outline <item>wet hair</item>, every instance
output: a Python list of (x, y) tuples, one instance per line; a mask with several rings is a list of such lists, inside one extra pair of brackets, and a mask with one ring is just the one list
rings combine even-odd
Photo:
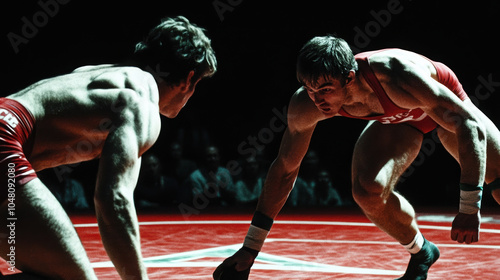
[(342, 84), (347, 79), (350, 71), (357, 71), (358, 67), (352, 51), (346, 41), (340, 38), (329, 35), (327, 36), (315, 37), (306, 43), (300, 51), (297, 61), (297, 79), (302, 84), (310, 84), (314, 86), (316, 85), (319, 78), (322, 77), (326, 78), (331, 77), (341, 80)]
[(141, 42), (137, 43), (134, 54), (134, 59), (140, 68), (152, 73), (156, 78), (160, 78), (171, 84), (177, 84), (188, 76), (188, 73), (193, 70), (194, 74), (191, 81), (197, 81), (202, 78), (211, 76), (217, 71), (217, 61), (209, 39), (205, 34), (205, 30), (193, 24), (183, 16), (179, 16), (172, 18), (164, 18), (161, 23), (150, 31), (148, 36)]

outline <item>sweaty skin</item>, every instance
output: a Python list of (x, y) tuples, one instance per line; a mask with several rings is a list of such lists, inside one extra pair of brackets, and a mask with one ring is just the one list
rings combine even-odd
[[(436, 70), (428, 60), (418, 54), (401, 50), (388, 50), (369, 57), (371, 67), (391, 100), (400, 107), (410, 109), (420, 108), (439, 124), (438, 133), (445, 147), (459, 162), (462, 168), (460, 181), (472, 185), (482, 185), (484, 181), (488, 183), (496, 179), (500, 174), (498, 163), (500, 159), (500, 133), (493, 123), (469, 101), (462, 101), (448, 89), (437, 81)], [(351, 71), (345, 86), (338, 79), (321, 77), (314, 86), (306, 84), (297, 91), (291, 99), (288, 114), (288, 127), (284, 134), (278, 155), (269, 171), (257, 210), (274, 219), (284, 204), (298, 172), (301, 161), (307, 151), (311, 137), (318, 122), (336, 116), (341, 108), (353, 116), (363, 117), (383, 114), (383, 108), (372, 90), (363, 78)], [(418, 154), (422, 137), (421, 133), (403, 124), (386, 125), (370, 122), (358, 141), (353, 158), (353, 196), (371, 219), (384, 230), (403, 244), (408, 244), (416, 233), (416, 226), (413, 209), (406, 200), (393, 191), (399, 177)], [(454, 238), (461, 242), (467, 241), (466, 236), (471, 234), (467, 228), (453, 228)], [(377, 146), (375, 142), (382, 134), (385, 142)], [(460, 214), (459, 220), (463, 220)]]
[(138, 154), (144, 152), (157, 138), (160, 128), (158, 104), (159, 100), (158, 88), (152, 75), (137, 68), (127, 67), (95, 66), (97, 67), (82, 67), (69, 74), (41, 81), (19, 92), (8, 97), (21, 103), (33, 114), (36, 124), (36, 130), (41, 132), (36, 134), (34, 147), (28, 159), (36, 171), (48, 168), (99, 158), (110, 130), (117, 128), (125, 114), (131, 113), (136, 120), (129, 124), (139, 139), (137, 144)]
[[(105, 249), (122, 278), (148, 279), (141, 255), (138, 223), (133, 200), (133, 193), (139, 172), (141, 155), (155, 143), (160, 131), (160, 113), (170, 118), (175, 117), (193, 94), (197, 81), (191, 82), (193, 71), (177, 85), (173, 86), (155, 80), (151, 74), (134, 67), (122, 67), (112, 65), (84, 66), (69, 74), (43, 80), (7, 97), (16, 100), (32, 113), (35, 120), (33, 148), (27, 157), (35, 171), (99, 158), (96, 189), (94, 197), (99, 228)], [(64, 211), (39, 179), (35, 179), (17, 188), (17, 205), (26, 205), (18, 214), (28, 220), (38, 217), (38, 221), (16, 231), (19, 242), (16, 248), (17, 260), (16, 266), (24, 271), (65, 279), (97, 279), (77, 235)], [(3, 202), (2, 209), (7, 206)], [(6, 254), (2, 248), (2, 255)]]
[[(405, 122), (385, 124), (374, 120), (388, 117), (393, 120), (381, 102), (380, 97), (362, 75), (351, 70), (347, 76), (339, 79), (321, 75), (317, 81), (306, 81), (292, 96), (288, 109), (288, 126), (284, 133), (278, 154), (268, 172), (256, 210), (273, 221), (285, 203), (297, 177), (302, 160), (308, 151), (311, 138), (318, 122), (337, 116), (347, 115), (356, 118), (367, 118), (371, 120), (361, 134), (355, 145), (352, 162), (352, 190), (354, 199), (372, 222), (403, 245), (409, 244), (417, 235), (418, 229), (413, 208), (408, 201), (394, 190), (400, 177), (418, 155), (423, 139), (423, 131)], [(500, 177), (500, 131), (468, 98), (462, 98), (439, 82), (435, 66), (423, 56), (405, 50), (391, 49), (377, 52), (368, 56), (369, 65), (388, 99), (400, 111), (420, 109), (436, 123), (438, 136), (446, 149), (460, 164), (462, 170), (460, 182), (477, 187), (494, 181)], [(479, 241), (480, 211), (475, 214), (458, 213), (452, 224), (451, 238), (461, 243), (470, 243)], [(240, 272), (241, 278), (245, 278), (258, 252), (251, 254), (248, 248), (243, 247), (232, 256), (226, 259), (214, 272), (213, 279), (223, 279), (224, 273), (234, 270)], [(421, 260), (420, 256), (412, 257), (405, 277), (410, 277), (414, 274), (422, 277), (439, 256), (437, 246), (424, 252), (434, 251), (431, 257)], [(500, 188), (492, 192), (499, 204)], [(424, 240), (424, 246), (431, 248), (431, 243)], [(338, 131), (336, 137), (342, 137), (342, 131)], [(435, 124), (426, 121), (426, 126)], [(425, 121), (426, 116), (418, 112)]]

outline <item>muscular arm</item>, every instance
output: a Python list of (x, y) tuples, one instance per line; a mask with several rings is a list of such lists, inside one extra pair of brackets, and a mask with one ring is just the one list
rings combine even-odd
[(290, 131), (290, 128), (287, 128), (283, 136), (279, 154), (270, 167), (264, 185), (258, 204), (257, 210), (271, 218), (275, 218), (285, 203), (292, 189), (298, 173), (301, 160), (307, 151), (311, 136), (313, 131), (309, 131), (300, 133), (295, 131)]
[(432, 78), (429, 72), (425, 68), (401, 59), (392, 59), (391, 66), (394, 71), (396, 89), (402, 94), (394, 94), (390, 97), (395, 99), (397, 104), (405, 108), (421, 108), (443, 129), (449, 131), (454, 139), (457, 146), (458, 160), (461, 167), (461, 176), (460, 209), (452, 224), (451, 239), (460, 242), (472, 243), (479, 240), (481, 188), (485, 180), (486, 166), (486, 132), (485, 128), (479, 119), (472, 111), (473, 104), (468, 101), (463, 101), (447, 88)]
[(292, 97), (288, 111), (288, 126), (283, 136), (278, 156), (272, 164), (268, 172), (251, 225), (243, 243), (243, 247), (217, 267), (213, 274), (214, 279), (218, 280), (225, 279), (248, 279), (250, 269), (269, 232), (272, 222), (279, 212), (285, 203), (291, 191), (299, 169), (300, 164), (308, 149), (311, 137), (318, 121), (325, 117), (318, 111), (303, 89), (299, 89)]
[(100, 162), (95, 198), (96, 211), (100, 232), (104, 246), (111, 260), (122, 277), (129, 274), (137, 276), (141, 279), (147, 279), (145, 268), (142, 264), (139, 239), (139, 228), (133, 200), (133, 192), (137, 179), (140, 166), (137, 149), (131, 149), (126, 145), (134, 141), (133, 132), (126, 128), (118, 128), (108, 138)]
[[(130, 100), (124, 101), (123, 110), (118, 113), (114, 121), (114, 125), (107, 138), (103, 147), (99, 166), (95, 197), (96, 213), (103, 244), (110, 258), (123, 279), (132, 276), (142, 279), (147, 279), (146, 269), (142, 263), (142, 258), (140, 248), (140, 240), (138, 223), (133, 198), (133, 192), (136, 185), (140, 167), (140, 156), (145, 149), (150, 146), (156, 137), (154, 126), (150, 126), (154, 123), (155, 118), (150, 116), (134, 102)], [(129, 91), (133, 95), (133, 92)]]
[(275, 218), (285, 203), (292, 189), (299, 170), (300, 164), (308, 149), (311, 138), (318, 121), (325, 118), (316, 108), (304, 91), (299, 90), (292, 98), (288, 110), (288, 126), (284, 133), (278, 155), (272, 164), (268, 172), (260, 198), (257, 206), (257, 210), (271, 218)]
[(427, 114), (439, 124), (443, 128), (455, 134), (458, 146), (459, 161), (461, 168), (461, 175), (460, 182), (475, 186), (482, 186), (485, 180), (486, 164), (486, 131), (483, 125), (472, 112), (462, 106), (457, 107), (444, 105), (438, 105), (427, 110)]
[[(400, 59), (390, 59), (390, 71), (394, 77), (395, 91), (389, 90), (388, 93), (395, 103), (404, 108), (420, 108), (432, 118), (439, 126), (455, 135), (458, 146), (459, 161), (461, 168), (461, 175), (460, 182), (477, 186), (483, 184), (485, 178), (486, 158), (486, 132), (484, 127), (477, 116), (471, 110), (467, 103), (459, 99), (454, 93), (431, 77), (430, 73), (423, 68), (411, 62)], [(397, 91), (403, 94), (395, 93)]]

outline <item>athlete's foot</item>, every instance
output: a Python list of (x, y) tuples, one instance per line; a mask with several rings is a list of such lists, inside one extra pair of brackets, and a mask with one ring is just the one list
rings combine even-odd
[(427, 279), (428, 270), (432, 264), (436, 262), (440, 255), (438, 247), (431, 242), (424, 239), (424, 243), (420, 252), (411, 255), (411, 258), (405, 273), (401, 278), (397, 278), (396, 280), (423, 280)]

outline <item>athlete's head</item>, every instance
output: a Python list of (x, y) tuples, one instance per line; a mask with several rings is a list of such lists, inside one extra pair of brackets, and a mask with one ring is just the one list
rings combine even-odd
[(317, 85), (319, 78), (334, 78), (340, 80), (342, 85), (347, 81), (350, 71), (357, 71), (357, 65), (352, 52), (349, 46), (345, 40), (331, 36), (323, 36), (321, 37), (315, 37), (306, 43), (300, 51), (297, 61), (297, 78), (301, 84)]
[(217, 64), (215, 54), (211, 46), (210, 40), (205, 34), (203, 29), (191, 23), (185, 17), (180, 16), (173, 18), (166, 18), (159, 25), (152, 29), (147, 37), (141, 42), (136, 45), (136, 49), (134, 55), (134, 64), (151, 73), (155, 78), (157, 82), (160, 97), (159, 104), (161, 114), (171, 118), (175, 117), (186, 104), (193, 94), (198, 81), (205, 77), (210, 77), (216, 72)]
[(157, 26), (152, 29), (147, 37), (136, 45), (135, 54), (135, 59), (141, 68), (150, 72), (163, 80), (168, 84), (176, 84), (185, 79), (191, 71), (195, 71), (191, 78), (193, 86), (200, 78), (212, 76), (216, 72), (217, 64), (215, 54), (211, 46), (211, 42), (204, 32), (205, 30), (197, 26), (184, 17), (179, 16), (174, 18), (166, 18)]

